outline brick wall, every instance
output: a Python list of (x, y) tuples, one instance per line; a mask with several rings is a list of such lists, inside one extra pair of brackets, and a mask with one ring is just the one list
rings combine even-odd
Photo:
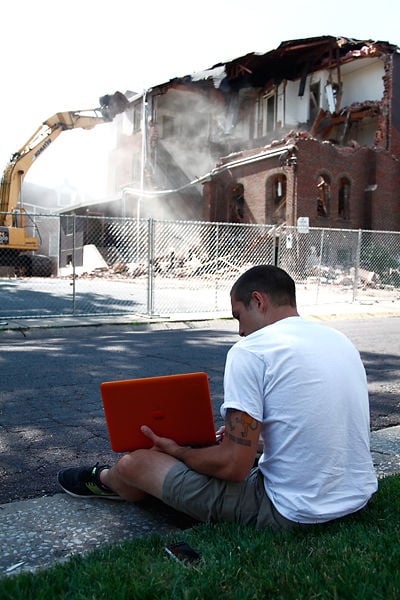
[(400, 231), (400, 161), (390, 156), (386, 153), (381, 152), (376, 154), (376, 176), (377, 186), (372, 204), (372, 229), (379, 230), (383, 230)]
[[(298, 144), (297, 195), (297, 210), (298, 216), (308, 216), (310, 220), (310, 226), (319, 227), (350, 228), (366, 228), (366, 219), (364, 201), (364, 192), (368, 185), (371, 174), (369, 150), (365, 148), (340, 148), (328, 142), (321, 143), (316, 140), (301, 140)], [(317, 202), (318, 194), (317, 183), (319, 174), (325, 177), (330, 185), (330, 198), (327, 217), (317, 215)], [(338, 213), (338, 204), (340, 183), (342, 178), (346, 178), (350, 182), (349, 219), (341, 218)]]
[[(399, 208), (400, 204), (400, 162), (385, 150), (357, 146), (341, 147), (309, 137), (299, 138), (296, 141), (297, 166), (282, 166), (279, 162), (279, 157), (270, 158), (248, 165), (230, 169), (228, 176), (226, 172), (216, 176), (207, 185), (205, 218), (214, 221), (228, 221), (229, 188), (234, 180), (244, 185), (245, 211), (245, 223), (275, 223), (273, 212), (268, 206), (266, 190), (268, 178), (279, 173), (285, 173), (287, 180), (287, 195), (286, 220), (287, 224), (295, 224), (298, 216), (309, 216), (311, 227), (328, 227), (332, 228), (400, 230)], [(317, 184), (320, 174), (329, 182), (330, 192), (328, 216), (318, 216), (317, 211), (318, 188)], [(349, 214), (346, 219), (338, 214), (339, 191), (343, 177), (350, 183)]]

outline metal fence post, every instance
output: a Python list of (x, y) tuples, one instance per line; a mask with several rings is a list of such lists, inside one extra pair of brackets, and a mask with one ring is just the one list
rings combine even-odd
[(60, 245), (61, 235), (61, 215), (59, 215), (57, 221), (57, 240), (56, 257), (57, 259), (56, 272), (59, 273), (60, 265), (60, 253), (61, 249)]
[(154, 240), (154, 221), (151, 217), (148, 220), (148, 267), (147, 290), (147, 312), (150, 317), (153, 315), (154, 311)]
[(219, 225), (220, 224), (216, 223), (215, 238), (215, 273), (217, 273), (217, 275), (214, 279), (214, 305), (216, 311), (218, 308), (218, 267), (219, 245)]
[(325, 230), (323, 229), (322, 228), (320, 243), (320, 252), (318, 266), (317, 286), (316, 295), (316, 304), (318, 304), (319, 291), (321, 276), (322, 257), (323, 253), (324, 235)]
[(360, 228), (358, 231), (358, 235), (356, 252), (356, 256), (354, 268), (354, 274), (353, 293), (353, 297), (352, 301), (355, 302), (357, 298), (357, 294), (359, 279), (359, 273), (360, 263), (361, 251), (362, 235), (362, 231)]
[(72, 301), (72, 314), (75, 315), (76, 311), (76, 216), (74, 213), (72, 216), (73, 220), (72, 241), (72, 286), (72, 292), (73, 296)]

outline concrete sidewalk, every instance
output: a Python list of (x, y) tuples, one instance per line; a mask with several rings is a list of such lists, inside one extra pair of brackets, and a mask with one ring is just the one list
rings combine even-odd
[[(23, 331), (35, 328), (53, 328), (133, 324), (153, 324), (161, 323), (211, 321), (232, 318), (231, 312), (221, 313), (180, 313), (172, 314), (168, 318), (158, 317), (151, 318), (146, 315), (135, 314), (116, 316), (98, 315), (78, 317), (69, 316), (65, 317), (6, 319), (0, 319), (0, 331), (19, 330)], [(395, 299), (369, 300), (350, 302), (338, 302), (315, 304), (298, 304), (298, 311), (301, 316), (318, 320), (347, 319), (372, 318), (377, 317), (400, 317), (400, 297)]]
[[(0, 540), (2, 551), (0, 557), (0, 577), (39, 570), (66, 560), (73, 554), (87, 552), (105, 545), (118, 543), (125, 540), (154, 533), (165, 534), (172, 531), (180, 531), (191, 525), (191, 521), (153, 500), (137, 504), (99, 500), (79, 500), (61, 493), (47, 496), (0, 505)], [(310, 318), (325, 320), (336, 318), (363, 318), (391, 316), (400, 316), (400, 303), (375, 304), (326, 305), (315, 307), (300, 307), (301, 314)], [(381, 477), (400, 472), (400, 425), (372, 432), (371, 437), (371, 450), (377, 474)], [(16, 322), (0, 326), (4, 328), (27, 329), (34, 327), (76, 326), (76, 322), (67, 323), (57, 318), (56, 323), (39, 320), (31, 322)], [(124, 320), (104, 319), (104, 324), (128, 322)], [(79, 322), (79, 326), (94, 324), (88, 319)]]

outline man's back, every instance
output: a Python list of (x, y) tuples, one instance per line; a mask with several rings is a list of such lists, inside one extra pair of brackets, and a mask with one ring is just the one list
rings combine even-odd
[(365, 371), (357, 351), (346, 337), (331, 328), (297, 317), (291, 317), (278, 321), (251, 334), (238, 342), (228, 354), (225, 384), (225, 406), (241, 408), (261, 422), (264, 441), (264, 452), (260, 459), (259, 466), (265, 478), (266, 492), (277, 508), (286, 518), (304, 523), (326, 521), (361, 508), (376, 488), (376, 480), (369, 449), (369, 404)]

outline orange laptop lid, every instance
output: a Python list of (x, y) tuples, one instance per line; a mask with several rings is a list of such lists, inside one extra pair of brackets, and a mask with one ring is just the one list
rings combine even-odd
[(101, 383), (100, 388), (112, 451), (125, 452), (141, 448), (151, 448), (152, 442), (140, 432), (141, 425), (147, 425), (158, 435), (174, 439), (179, 445), (205, 446), (215, 444), (216, 438), (207, 373), (190, 373)]

